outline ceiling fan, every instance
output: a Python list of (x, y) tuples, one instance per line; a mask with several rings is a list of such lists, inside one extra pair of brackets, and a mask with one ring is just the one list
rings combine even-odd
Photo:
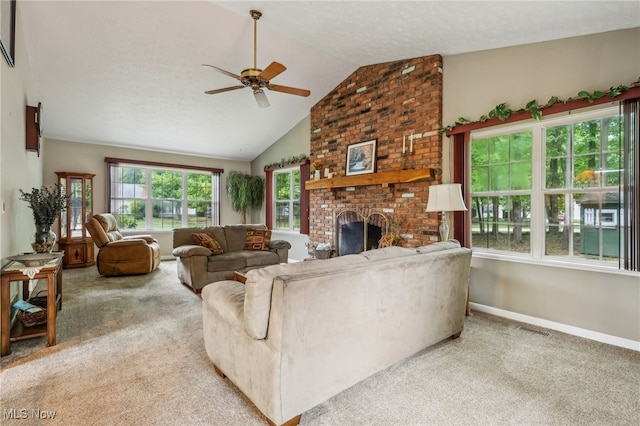
[(311, 95), (309, 90), (273, 84), (269, 81), (274, 78), (286, 70), (285, 66), (277, 62), (273, 62), (264, 70), (258, 69), (256, 64), (257, 50), (257, 21), (263, 14), (256, 10), (251, 10), (250, 15), (254, 21), (254, 58), (253, 68), (249, 68), (242, 71), (240, 76), (212, 65), (204, 64), (201, 66), (212, 68), (217, 71), (228, 76), (238, 80), (243, 84), (234, 86), (206, 91), (205, 94), (215, 94), (248, 87), (252, 89), (258, 106), (267, 108), (270, 104), (263, 90), (265, 88), (274, 91), (305, 97)]

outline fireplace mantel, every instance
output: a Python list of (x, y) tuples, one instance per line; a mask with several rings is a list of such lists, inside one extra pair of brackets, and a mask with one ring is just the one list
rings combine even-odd
[(396, 170), (368, 174), (311, 180), (305, 181), (305, 189), (310, 190), (326, 189), (331, 190), (337, 188), (352, 187), (370, 185), (379, 185), (386, 186), (390, 184), (405, 183), (425, 179), (434, 180), (436, 173), (436, 169), (432, 168), (424, 169)]

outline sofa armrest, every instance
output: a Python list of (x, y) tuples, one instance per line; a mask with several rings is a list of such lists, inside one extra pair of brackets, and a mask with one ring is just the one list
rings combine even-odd
[(148, 243), (158, 242), (157, 241), (153, 236), (148, 234), (143, 234), (145, 235), (137, 235), (123, 236), (122, 240), (131, 240), (140, 239), (144, 240)]
[(211, 250), (199, 245), (183, 245), (178, 247), (174, 248), (173, 253), (172, 251), (173, 256), (182, 258), (194, 256), (209, 256), (212, 254)]
[(269, 245), (269, 250), (277, 254), (279, 258), (279, 263), (288, 263), (288, 252), (291, 247), (291, 245), (288, 241), (284, 240), (272, 240)]
[(290, 249), (291, 245), (288, 241), (284, 240), (272, 240), (271, 242), (270, 240), (269, 248), (272, 249), (284, 249), (282, 248)]
[(204, 287), (201, 293), (203, 304), (203, 309), (213, 309), (229, 324), (234, 327), (242, 329), (242, 325), (244, 321), (244, 317), (243, 313), (244, 309), (245, 287), (242, 283), (230, 280), (224, 280), (211, 283)]
[(144, 246), (150, 245), (146, 240), (137, 238), (130, 239), (123, 239), (110, 242), (101, 249), (109, 248), (110, 249), (122, 249), (127, 247)]

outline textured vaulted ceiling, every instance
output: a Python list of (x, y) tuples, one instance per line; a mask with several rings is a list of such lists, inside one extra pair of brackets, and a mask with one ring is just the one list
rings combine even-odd
[[(311, 107), (360, 66), (433, 54), (449, 55), (640, 26), (640, 1), (348, 1), (232, 1), (17, 1), (37, 98), (44, 106), (44, 137), (251, 161), (309, 113)], [(272, 107), (259, 109), (249, 88), (206, 96), (203, 91), (236, 85), (238, 81), (200, 65), (206, 62), (236, 74), (253, 65), (253, 24), (248, 10), (259, 9), (264, 15), (258, 22), (258, 69), (276, 60), (289, 68), (271, 83), (310, 89), (312, 94), (307, 98), (266, 91)]]

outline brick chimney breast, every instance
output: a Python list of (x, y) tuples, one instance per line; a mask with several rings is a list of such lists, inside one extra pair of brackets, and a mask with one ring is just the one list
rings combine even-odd
[[(311, 135), (310, 158), (312, 162), (317, 159), (337, 177), (345, 176), (347, 151), (349, 145), (376, 139), (376, 172), (410, 169), (442, 168), (442, 138), (439, 132), (442, 126), (442, 56), (433, 55), (360, 67), (311, 109)], [(440, 181), (439, 174), (434, 181), (423, 180), (389, 185), (369, 185), (350, 188), (316, 189), (310, 191), (310, 242), (315, 243), (326, 242), (335, 244), (334, 235), (335, 225), (333, 217), (341, 209), (346, 208), (383, 210), (390, 213), (393, 222), (392, 231), (403, 235), (402, 246), (409, 247), (429, 244), (431, 235), (437, 235), (438, 222), (436, 213), (425, 213), (429, 185)], [(413, 153), (410, 152), (410, 135), (413, 135)], [(406, 151), (403, 155), (403, 137)]]

